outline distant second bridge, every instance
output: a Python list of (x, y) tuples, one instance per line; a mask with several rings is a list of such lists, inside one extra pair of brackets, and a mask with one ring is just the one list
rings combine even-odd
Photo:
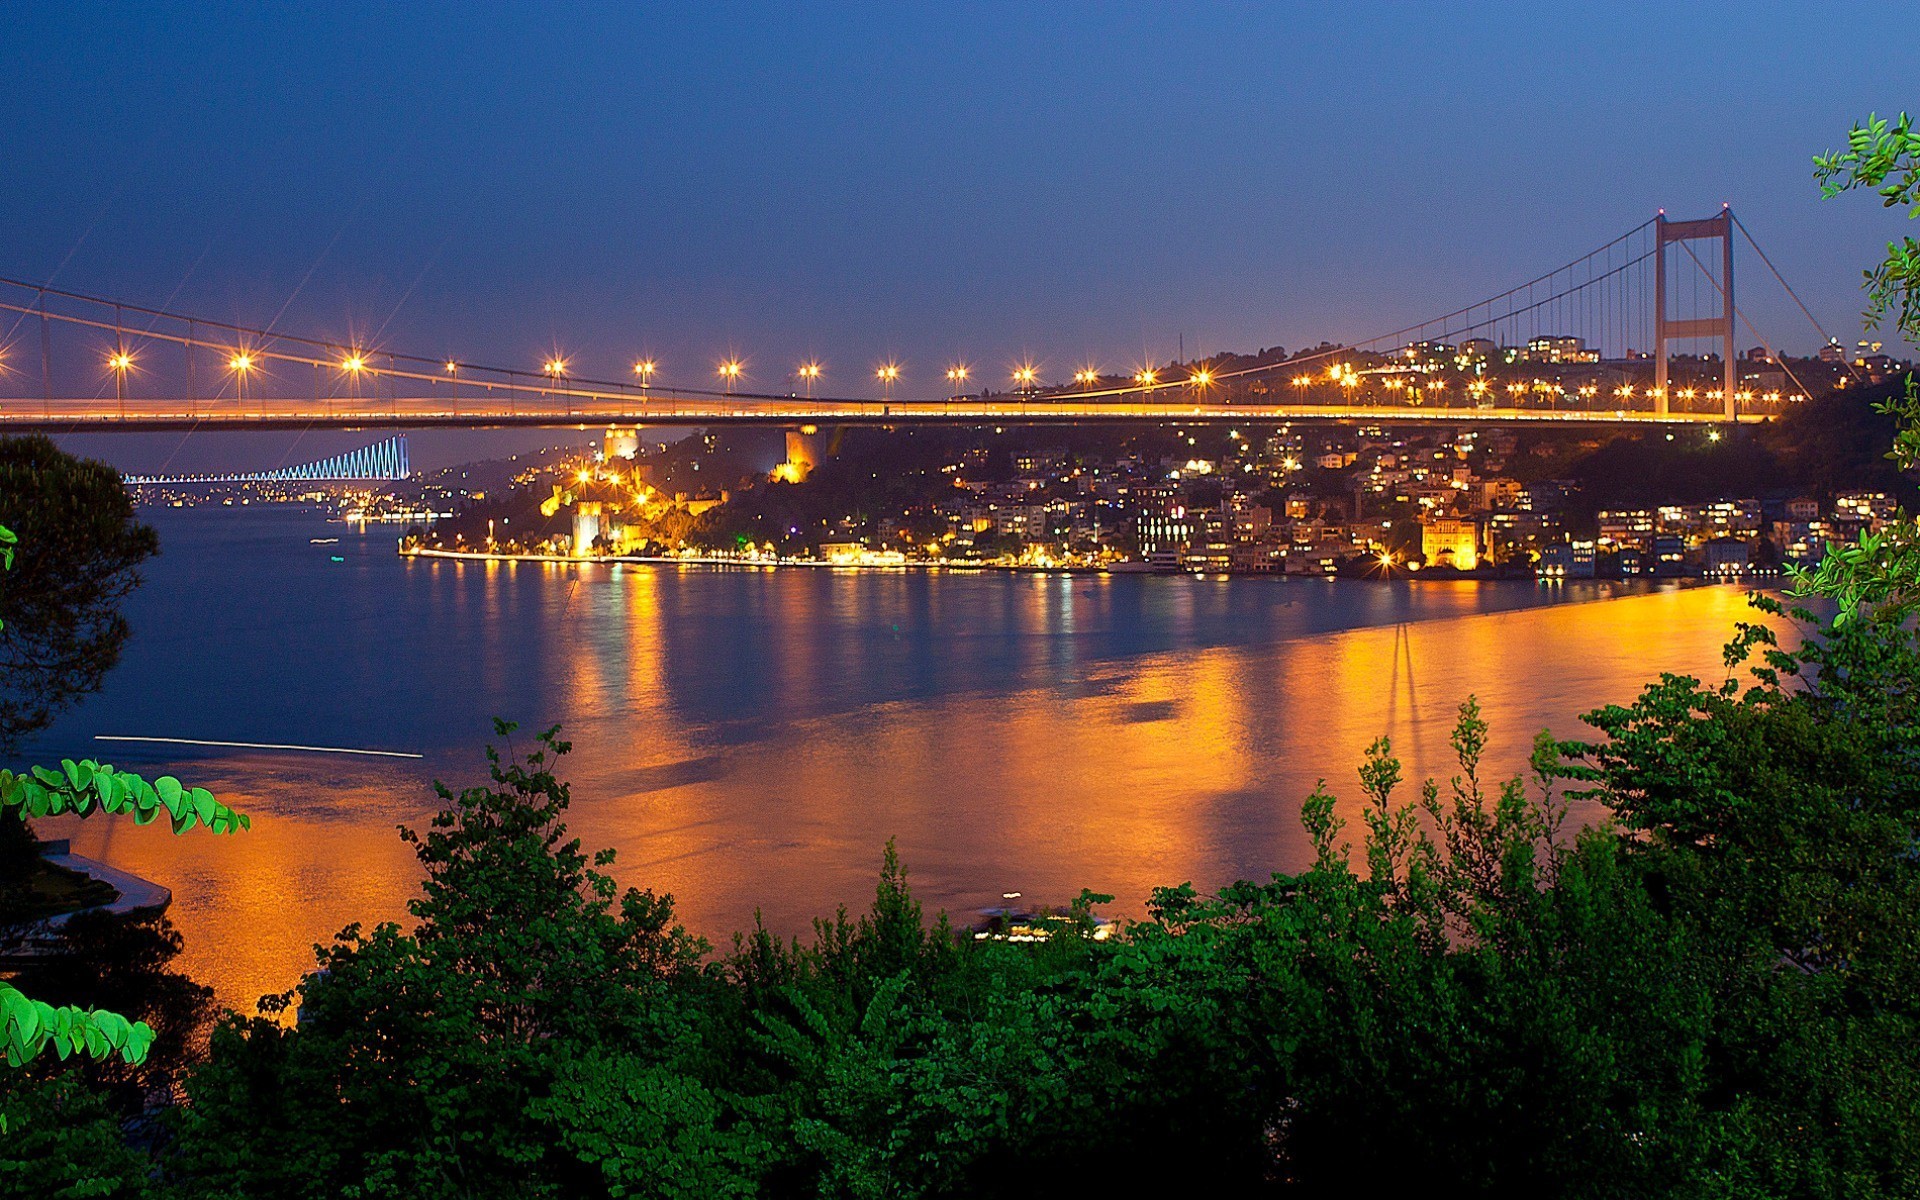
[(395, 482), (410, 476), (407, 441), (404, 434), (365, 447), (316, 461), (254, 472), (163, 476), (126, 476), (124, 482), (133, 486), (251, 483), (310, 483)]

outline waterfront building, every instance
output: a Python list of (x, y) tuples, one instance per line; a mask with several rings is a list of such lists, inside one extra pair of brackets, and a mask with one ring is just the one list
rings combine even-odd
[(577, 557), (586, 557), (594, 552), (596, 540), (600, 537), (603, 506), (600, 502), (584, 501), (576, 503), (572, 526), (572, 554)]
[(1660, 534), (1653, 537), (1651, 552), (1652, 574), (1659, 577), (1675, 577), (1685, 573), (1686, 543), (1684, 538), (1671, 534)]
[(1135, 517), (1135, 539), (1144, 558), (1171, 552), (1177, 555), (1185, 549), (1193, 535), (1193, 524), (1186, 509), (1181, 489), (1166, 485), (1157, 485), (1139, 489)]
[(1705, 545), (1704, 564), (1705, 574), (1710, 577), (1722, 578), (1744, 574), (1750, 569), (1750, 549), (1748, 541), (1731, 537), (1721, 537), (1710, 541)]
[(1541, 578), (1593, 578), (1596, 573), (1596, 556), (1595, 543), (1589, 539), (1552, 543), (1542, 548), (1536, 567), (1536, 575)]
[(1479, 565), (1479, 528), (1476, 521), (1453, 518), (1433, 518), (1422, 525), (1422, 555), (1429, 566), (1451, 567), (1462, 570), (1473, 570)]

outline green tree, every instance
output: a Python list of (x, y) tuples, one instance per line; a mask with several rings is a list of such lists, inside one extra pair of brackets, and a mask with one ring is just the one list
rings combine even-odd
[(0, 675), (7, 683), (0, 695), (0, 752), (12, 752), (21, 737), (43, 727), (77, 700), (95, 691), (118, 660), (130, 632), (120, 604), (141, 583), (137, 567), (159, 550), (155, 531), (139, 522), (118, 473), (110, 465), (67, 455), (45, 437), (0, 438), (0, 519), (19, 539), (6, 588), (0, 591)]
[(403, 830), (426, 872), (421, 897), (409, 905), (418, 926), (350, 927), (319, 954), (319, 968), (300, 988), (302, 1023), (291, 1031), (270, 1018), (231, 1019), (213, 1035), (213, 1058), (187, 1085), (191, 1101), (178, 1114), (188, 1195), (364, 1196), (368, 1195), (573, 1196), (597, 1173), (562, 1149), (538, 1102), (567, 1087), (597, 1086), (608, 1061), (627, 1054), (653, 1061), (677, 1039), (676, 1016), (661, 998), (666, 984), (694, 973), (705, 946), (674, 923), (671, 897), (617, 888), (604, 871), (613, 853), (588, 854), (565, 831), (569, 792), (551, 768), (568, 746), (549, 730), (517, 761), (490, 750), (490, 784), (439, 794), (447, 806), (424, 831)]

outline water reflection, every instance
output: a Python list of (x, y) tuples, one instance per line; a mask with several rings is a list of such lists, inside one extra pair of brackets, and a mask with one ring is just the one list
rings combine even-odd
[(1720, 643), (1748, 610), (1738, 588), (1628, 589), (1615, 585), (1401, 584), (421, 563), (402, 563), (378, 534), (341, 542), (342, 565), (310, 552), (311, 518), (211, 513), (162, 520), (163, 555), (133, 610), (136, 638), (107, 691), (30, 748), (40, 758), (95, 751), (96, 732), (399, 748), (427, 755), (421, 763), (263, 755), (118, 755), (123, 766), (190, 775), (257, 816), (254, 831), (236, 838), (184, 837), (98, 822), (74, 826), (75, 846), (169, 885), (188, 945), (182, 963), (236, 1005), (290, 985), (311, 960), (310, 946), (353, 920), (404, 919), (416, 868), (393, 828), (432, 811), (428, 780), (474, 781), (491, 716), (566, 725), (576, 830), (590, 846), (615, 846), (622, 880), (673, 891), (689, 924), (716, 937), (749, 923), (756, 906), (782, 931), (869, 895), (882, 843), (895, 836), (929, 905), (973, 910), (1007, 890), (1064, 900), (1084, 886), (1116, 893), (1135, 912), (1150, 886), (1189, 879), (1204, 887), (1305, 863), (1297, 803), (1324, 775), (1357, 825), (1356, 763), (1374, 736), (1390, 734), (1414, 777), (1449, 772), (1447, 733), (1459, 700), (1477, 693), (1494, 730), (1494, 772), (1518, 772), (1537, 728), (1575, 736), (1579, 711), (1631, 696), (1662, 669), (1718, 676)]

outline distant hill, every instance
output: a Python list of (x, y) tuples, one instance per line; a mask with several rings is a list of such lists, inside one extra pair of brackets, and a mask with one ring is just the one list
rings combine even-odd
[(1724, 497), (1761, 497), (1794, 491), (1824, 498), (1845, 490), (1878, 490), (1892, 493), (1911, 509), (1920, 492), (1885, 456), (1895, 436), (1892, 418), (1873, 412), (1873, 402), (1904, 390), (1904, 382), (1891, 381), (1876, 387), (1844, 390), (1795, 406), (1783, 419), (1765, 426), (1742, 428), (1715, 442), (1699, 429), (1677, 430), (1672, 440), (1655, 433), (1617, 439), (1571, 462), (1564, 474), (1581, 485), (1579, 506), (1587, 510), (1698, 502)]
[(1890, 398), (1905, 391), (1905, 376), (1872, 387), (1837, 391), (1797, 406), (1781, 421), (1758, 434), (1791, 477), (1809, 491), (1825, 496), (1836, 491), (1864, 488), (1892, 492), (1910, 507), (1918, 493), (1913, 479), (1902, 475), (1887, 456), (1896, 432), (1893, 418), (1872, 411), (1874, 402)]

